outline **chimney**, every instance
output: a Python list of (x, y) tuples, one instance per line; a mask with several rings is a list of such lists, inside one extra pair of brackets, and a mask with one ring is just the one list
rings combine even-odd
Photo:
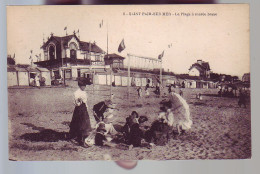
[(201, 65), (202, 65), (202, 60), (197, 60), (197, 63)]

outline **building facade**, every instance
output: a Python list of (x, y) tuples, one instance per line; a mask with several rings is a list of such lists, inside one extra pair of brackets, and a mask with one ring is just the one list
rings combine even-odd
[(205, 62), (201, 60), (197, 60), (197, 62), (191, 65), (191, 68), (190, 66), (188, 74), (191, 76), (196, 76), (204, 78), (210, 78), (210, 67), (208, 62)]
[(83, 76), (88, 76), (92, 73), (96, 71), (103, 71), (106, 69), (110, 68), (110, 66), (105, 64), (104, 58), (106, 53), (98, 46), (94, 43), (86, 42), (82, 41), (77, 37), (75, 33), (72, 35), (62, 36), (62, 37), (51, 35), (51, 37), (43, 44), (41, 48), (43, 52), (43, 59), (33, 63), (41, 67), (48, 68), (51, 72), (53, 78), (58, 78), (65, 77), (66, 79), (75, 78)]
[(242, 77), (242, 82), (246, 82), (250, 83), (250, 73), (245, 73)]
[(121, 56), (114, 53), (112, 54), (105, 55), (105, 59), (104, 57), (105, 63), (107, 65), (111, 65), (113, 69), (123, 69), (124, 67), (124, 60), (125, 58)]

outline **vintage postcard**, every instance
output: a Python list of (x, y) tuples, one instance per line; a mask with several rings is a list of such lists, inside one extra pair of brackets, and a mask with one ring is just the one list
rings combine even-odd
[(9, 160), (20, 161), (42, 161), (119, 160), (179, 160), (202, 159), (251, 159), (251, 110), (250, 97), (249, 10), (249, 4), (221, 4), (219, 5), (142, 5), (90, 6), (7, 6), (7, 34), (8, 114)]

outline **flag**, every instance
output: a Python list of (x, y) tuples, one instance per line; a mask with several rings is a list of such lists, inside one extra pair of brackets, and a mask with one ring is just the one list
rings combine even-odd
[(67, 30), (67, 26), (63, 29), (66, 30)]
[(158, 59), (162, 59), (162, 58), (164, 55), (164, 50), (158, 57)]
[(103, 19), (99, 25), (100, 29), (103, 25)]
[(119, 53), (125, 49), (124, 39), (123, 39), (120, 44), (118, 48), (118, 51)]

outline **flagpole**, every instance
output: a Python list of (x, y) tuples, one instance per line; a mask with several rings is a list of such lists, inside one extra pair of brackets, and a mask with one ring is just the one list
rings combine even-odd
[[(110, 100), (112, 97), (112, 62), (110, 62)], [(109, 59), (108, 52), (108, 20), (107, 23), (107, 59)]]
[(162, 95), (162, 60), (161, 58), (160, 65), (160, 99)]
[(127, 54), (128, 58), (128, 72), (127, 85), (128, 85), (127, 88), (127, 97), (129, 100), (129, 95), (130, 81), (130, 56), (131, 55)]

